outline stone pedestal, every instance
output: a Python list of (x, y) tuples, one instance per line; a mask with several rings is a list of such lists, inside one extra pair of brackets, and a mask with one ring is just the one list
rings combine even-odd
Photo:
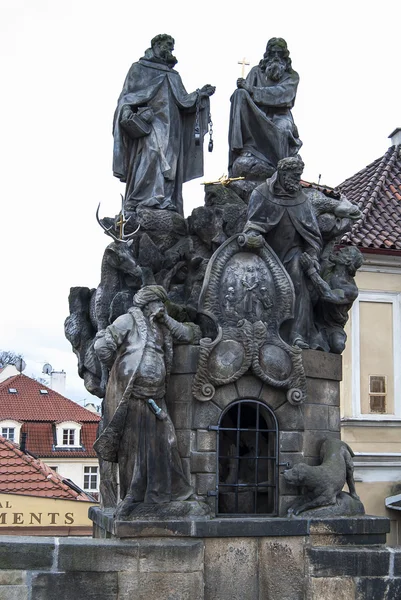
[[(340, 382), (342, 378), (342, 358), (338, 355), (309, 350), (302, 351), (307, 383), (307, 398), (305, 403), (299, 406), (293, 406), (287, 401), (285, 391), (270, 387), (253, 375), (244, 375), (237, 382), (217, 388), (212, 400), (201, 402), (192, 397), (192, 384), (197, 369), (200, 346), (176, 346), (173, 369), (167, 393), (167, 404), (176, 429), (178, 446), (186, 472), (197, 494), (210, 504), (211, 509), (215, 511), (215, 501), (207, 495), (216, 491), (216, 475), (218, 464), (216, 452), (216, 431), (209, 429), (217, 426), (222, 412), (233, 402), (245, 399), (261, 401), (273, 411), (278, 421), (279, 435), (279, 463), (292, 466), (301, 461), (314, 465), (319, 464), (319, 450), (322, 440), (331, 437), (340, 438)], [(289, 505), (299, 493), (298, 488), (287, 484), (281, 473), (279, 481), (279, 516), (285, 516)]]
[[(360, 600), (373, 597), (376, 589), (384, 590), (392, 600), (401, 579), (389, 584), (388, 577), (395, 569), (393, 553), (384, 546), (389, 528), (388, 519), (367, 516), (327, 518), (285, 517), (288, 506), (300, 492), (298, 488), (287, 484), (280, 473), (278, 484), (279, 515), (274, 517), (250, 515), (217, 517), (215, 498), (209, 495), (216, 490), (216, 476), (219, 466), (217, 451), (217, 428), (224, 410), (233, 402), (244, 400), (258, 401), (273, 411), (278, 425), (278, 462), (293, 465), (301, 461), (314, 465), (319, 463), (320, 442), (328, 437), (340, 438), (340, 408), (339, 385), (341, 378), (341, 356), (306, 350), (303, 354), (308, 390), (307, 400), (303, 405), (294, 406), (287, 401), (285, 392), (269, 387), (254, 376), (245, 375), (235, 383), (217, 388), (212, 400), (205, 402), (196, 401), (192, 395), (192, 383), (197, 367), (199, 347), (176, 347), (175, 360), (167, 395), (167, 404), (176, 428), (179, 448), (185, 468), (200, 499), (199, 506), (210, 510), (190, 510), (187, 515), (167, 505), (160, 511), (144, 510), (132, 521), (115, 521), (111, 510), (104, 511), (96, 507), (89, 510), (94, 526), (94, 536), (99, 543), (112, 543), (138, 552), (137, 566), (119, 576), (123, 586), (120, 592), (123, 599), (134, 593), (136, 597), (148, 600), (171, 597), (177, 600), (261, 600), (267, 598), (278, 600)], [(364, 596), (367, 590), (372, 592), (372, 596)]]
[(394, 582), (387, 579), (394, 566), (394, 555), (384, 545), (389, 526), (388, 519), (365, 516), (353, 518), (319, 519), (286, 518), (258, 519), (250, 518), (198, 519), (175, 521), (149, 521), (115, 522), (110, 514), (96, 507), (89, 510), (94, 524), (94, 536), (98, 538), (111, 538), (126, 548), (139, 548), (139, 572), (124, 574), (126, 584), (142, 598), (149, 600), (160, 598), (167, 584), (177, 600), (263, 600), (267, 598), (289, 600), (366, 600), (377, 596), (364, 596), (365, 590), (389, 590), (388, 598), (394, 600), (398, 597), (392, 593), (401, 583), (401, 573)]
[[(340, 519), (319, 521), (270, 519), (262, 523), (248, 521), (251, 535), (247, 535), (241, 523), (213, 523), (214, 535), (194, 536), (161, 536), (159, 531), (127, 539), (94, 539), (3, 536), (0, 540), (0, 598), (24, 600), (80, 600), (84, 598), (102, 600), (231, 600), (397, 600), (401, 597), (401, 549), (391, 549), (379, 544), (388, 529), (388, 520), (361, 516), (357, 519)], [(92, 515), (96, 522), (101, 517), (97, 508)]]

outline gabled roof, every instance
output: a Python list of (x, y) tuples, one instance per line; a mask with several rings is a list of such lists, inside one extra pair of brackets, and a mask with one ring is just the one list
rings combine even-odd
[(62, 477), (41, 461), (21, 452), (16, 445), (12, 443), (0, 436), (0, 492), (5, 493), (58, 499), (75, 500), (92, 502), (95, 500), (82, 491), (78, 492), (65, 483)]
[(341, 191), (352, 203), (357, 204), (362, 212), (362, 218), (355, 223), (351, 231), (344, 236), (343, 242), (365, 248), (396, 250), (401, 250), (401, 145), (392, 145), (383, 156), (376, 160), (338, 186)]
[(45, 458), (72, 458), (76, 459), (91, 458), (97, 458), (93, 445), (97, 437), (97, 433), (98, 423), (88, 423), (84, 424), (81, 430), (81, 447), (56, 447), (56, 435), (54, 423), (48, 422), (35, 422), (25, 422), (21, 429), (21, 433), (27, 433), (26, 446), (27, 450), (38, 457)]
[[(75, 421), (79, 423), (85, 423), (89, 422), (98, 423), (100, 419), (99, 415), (87, 410), (41, 383), (22, 374), (20, 374), (9, 378), (0, 383), (0, 420), (11, 419), (19, 421), (61, 422), (66, 421)], [(15, 389), (17, 393), (9, 393), (10, 388)], [(42, 394), (39, 390), (44, 390), (48, 392)]]

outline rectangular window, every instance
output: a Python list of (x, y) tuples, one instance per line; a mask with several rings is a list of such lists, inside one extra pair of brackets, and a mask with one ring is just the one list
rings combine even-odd
[(401, 345), (400, 341), (401, 323), (401, 294), (394, 292), (381, 292), (361, 290), (358, 298), (353, 305), (351, 325), (352, 339), (352, 401), (354, 417), (368, 420), (401, 419), (401, 374), (399, 368), (401, 360)]
[(63, 429), (63, 445), (69, 445), (74, 446), (75, 444), (75, 430), (73, 429)]
[(2, 427), (2, 433), (1, 435), (8, 440), (12, 442), (16, 441), (15, 440), (15, 428), (9, 427)]
[(89, 491), (96, 491), (98, 488), (98, 466), (89, 466), (84, 468), (84, 490)]
[(369, 400), (370, 412), (375, 413), (386, 413), (386, 376), (369, 376)]
[[(393, 357), (393, 320), (394, 316), (392, 303), (386, 302), (379, 302), (361, 301), (360, 306), (360, 366), (361, 388), (361, 413), (367, 415), (373, 413), (392, 413), (394, 404), (394, 380)], [(380, 393), (375, 400), (373, 395), (380, 392), (373, 392), (372, 388), (381, 390), (379, 380), (384, 378), (387, 382), (385, 398), (380, 398)], [(380, 373), (381, 377), (371, 378), (371, 373)], [(385, 406), (384, 410), (379, 408)], [(382, 401), (387, 399), (387, 403)]]

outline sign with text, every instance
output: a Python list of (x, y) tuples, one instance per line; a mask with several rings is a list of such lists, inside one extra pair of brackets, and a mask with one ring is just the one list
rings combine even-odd
[(49, 527), (53, 526), (57, 527), (64, 526), (91, 526), (92, 522), (88, 518), (88, 509), (95, 504), (89, 502), (46, 498), (34, 496), (7, 494), (0, 494), (0, 529), (6, 527)]

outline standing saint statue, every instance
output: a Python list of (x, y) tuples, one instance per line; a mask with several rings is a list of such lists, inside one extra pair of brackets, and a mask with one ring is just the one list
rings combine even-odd
[(114, 139), (113, 172), (122, 182), (126, 182), (125, 211), (133, 211), (138, 205), (155, 208), (174, 210), (183, 215), (182, 184), (203, 175), (203, 138), (207, 130), (209, 113), (209, 98), (216, 88), (208, 84), (188, 95), (177, 71), (173, 68), (177, 61), (173, 54), (175, 40), (170, 35), (161, 34), (152, 39), (151, 46), (142, 58), (131, 66), (122, 89), (115, 112), (113, 130)]
[(172, 363), (173, 351), (173, 341), (180, 343), (198, 343), (202, 333), (197, 325), (190, 323), (179, 323), (169, 316), (165, 310), (166, 291), (161, 286), (149, 285), (138, 291), (134, 297), (133, 307), (97, 335), (95, 350), (101, 362), (111, 368), (104, 401), (103, 430), (93, 446), (101, 460), (118, 463), (121, 501), (116, 510), (116, 517), (123, 520), (129, 517), (139, 503), (158, 504), (188, 499), (194, 492), (184, 474), (178, 450), (175, 429), (167, 410), (165, 399), (166, 387)]
[(244, 176), (248, 179), (261, 179), (271, 176), (275, 170), (280, 159), (296, 155), (302, 145), (290, 110), (294, 105), (299, 80), (299, 76), (293, 69), (286, 42), (281, 38), (271, 38), (267, 44), (266, 51), (258, 66), (252, 68), (246, 79), (240, 77), (237, 81), (237, 89), (231, 97), (231, 108), (229, 138), (229, 175), (233, 177)]

